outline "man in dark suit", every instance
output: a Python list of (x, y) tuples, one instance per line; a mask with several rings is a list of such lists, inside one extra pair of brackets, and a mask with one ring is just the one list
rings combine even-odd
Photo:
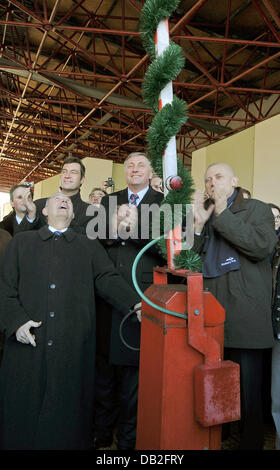
[[(69, 157), (64, 160), (62, 165), (60, 179), (60, 189), (61, 193), (69, 197), (72, 201), (74, 212), (74, 218), (71, 223), (71, 228), (77, 232), (85, 234), (87, 225), (92, 217), (87, 215), (87, 210), (90, 205), (82, 200), (80, 194), (80, 188), (84, 181), (85, 177), (85, 166), (79, 158), (75, 157)], [(27, 210), (26, 216), (22, 221), (18, 230), (23, 231), (33, 229), (38, 229), (47, 223), (42, 211), (45, 206), (47, 198), (42, 198), (33, 202), (30, 198), (29, 193), (29, 189), (26, 189), (25, 198), (25, 203)]]
[(27, 196), (32, 202), (32, 194), (29, 188), (23, 183), (15, 184), (10, 190), (10, 202), (13, 209), (8, 215), (4, 217), (0, 224), (0, 228), (5, 230), (9, 232), (12, 237), (19, 229), (20, 231), (19, 225), (21, 224), (27, 213), (26, 200)]
[(85, 235), (74, 232), (69, 226), (73, 216), (73, 206), (69, 197), (58, 193), (47, 200), (44, 211), (49, 223), (39, 229), (20, 233), (10, 241), (3, 256), (0, 271), (0, 328), (5, 331), (6, 338), (0, 374), (0, 449), (19, 450), (69, 450), (88, 449), (90, 445), (94, 388), (95, 348), (95, 290), (118, 309), (127, 312), (139, 301), (139, 296), (121, 277), (98, 240), (89, 240)]
[[(117, 424), (118, 449), (131, 449), (135, 448), (136, 433), (139, 356), (139, 351), (127, 347), (121, 340), (119, 331), (120, 325), (125, 313), (112, 308), (101, 301), (97, 302), (97, 349), (95, 409), (94, 424), (95, 448), (110, 446), (112, 442), (114, 428)], [(152, 176), (152, 169), (149, 161), (143, 152), (136, 152), (129, 155), (124, 164), (128, 188), (103, 197), (101, 203), (106, 210), (107, 220), (107, 225), (106, 239), (101, 241), (105, 247), (109, 256), (122, 277), (133, 287), (132, 275), (131, 271), (134, 260), (141, 248), (149, 242), (149, 226), (144, 227), (143, 208), (148, 209), (152, 204), (158, 207), (163, 199), (163, 194), (151, 188), (149, 182)], [(150, 250), (142, 256), (137, 267), (137, 280), (143, 292), (153, 281), (153, 267), (163, 263), (162, 259), (155, 250)], [(123, 335), (127, 343), (133, 348), (139, 348), (140, 340), (140, 323), (135, 317), (127, 319), (123, 326)], [(114, 216), (109, 220), (108, 216), (112, 211)], [(110, 210), (114, 204), (118, 211)]]

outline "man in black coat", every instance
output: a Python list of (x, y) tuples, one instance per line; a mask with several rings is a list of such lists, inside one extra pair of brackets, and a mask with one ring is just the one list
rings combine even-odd
[[(118, 449), (131, 449), (135, 448), (137, 409), (139, 358), (139, 352), (126, 346), (120, 338), (120, 325), (125, 313), (111, 307), (100, 301), (97, 305), (97, 361), (94, 430), (96, 448), (108, 446), (112, 443), (114, 428), (117, 422)], [(144, 218), (141, 214), (143, 208), (149, 209), (152, 204), (158, 209), (163, 198), (163, 194), (152, 189), (148, 184), (152, 174), (150, 163), (143, 152), (136, 152), (129, 155), (125, 162), (125, 172), (128, 188), (103, 197), (101, 203), (106, 210), (107, 217), (106, 238), (101, 241), (105, 247), (109, 256), (120, 274), (133, 288), (132, 273), (132, 265), (139, 251), (149, 240), (149, 222), (144, 228)], [(155, 250), (150, 250), (143, 255), (137, 267), (137, 279), (140, 289), (144, 292), (153, 281), (153, 267), (162, 264), (163, 260)], [(130, 317), (123, 325), (123, 336), (126, 343), (133, 348), (139, 348), (140, 342), (140, 323)], [(108, 220), (109, 213), (113, 213), (112, 219)], [(114, 206), (118, 208), (118, 212), (114, 211)]]
[[(9, 242), (12, 238), (11, 234), (7, 231), (1, 228), (0, 229), (0, 259), (3, 254)], [(2, 331), (0, 331), (0, 364), (1, 362), (2, 354), (4, 339), (4, 335)]]
[[(91, 220), (92, 216), (87, 215), (87, 211), (90, 205), (82, 200), (80, 194), (80, 188), (84, 181), (85, 177), (85, 166), (79, 158), (75, 157), (69, 157), (64, 160), (61, 171), (60, 180), (60, 191), (71, 199), (74, 211), (74, 217), (70, 225), (76, 232), (85, 234), (88, 222)], [(27, 210), (26, 216), (22, 221), (17, 230), (22, 231), (33, 229), (38, 229), (47, 224), (43, 211), (47, 198), (42, 198), (33, 202), (31, 198), (29, 189), (26, 189), (25, 198), (25, 203)]]
[(5, 230), (9, 232), (12, 237), (20, 229), (20, 225), (25, 217), (27, 213), (26, 200), (27, 195), (30, 200), (32, 200), (32, 193), (25, 183), (21, 183), (19, 184), (15, 184), (10, 190), (10, 203), (13, 209), (8, 215), (6, 215), (0, 223), (0, 228)]
[(101, 244), (73, 231), (69, 226), (73, 216), (72, 200), (60, 193), (47, 200), (44, 214), (48, 219), (48, 224), (37, 230), (17, 234), (10, 242), (3, 256), (0, 273), (0, 328), (4, 330), (6, 335), (2, 365), (0, 371), (0, 448), (13, 450), (68, 449), (89, 449), (92, 423), (92, 410), (94, 390), (95, 348), (95, 290), (109, 302), (125, 313), (135, 305), (139, 298), (118, 273)]
[(231, 167), (223, 163), (216, 163), (208, 167), (205, 175), (206, 203), (204, 195), (200, 190), (196, 192), (194, 203), (195, 241), (193, 249), (203, 256), (203, 265), (204, 286), (209, 289), (226, 310), (224, 343), (225, 347), (225, 358), (240, 364), (241, 404), (241, 430), (240, 449), (262, 450), (264, 437), (263, 416), (262, 381), (264, 352), (268, 348), (272, 348), (273, 336), (271, 317), (271, 303), (272, 281), (270, 261), (270, 255), (277, 241), (272, 214), (266, 203), (253, 199), (244, 199), (241, 188), (236, 187), (238, 180)]

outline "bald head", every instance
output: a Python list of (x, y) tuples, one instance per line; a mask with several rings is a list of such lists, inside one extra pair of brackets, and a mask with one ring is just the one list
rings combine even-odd
[(238, 179), (235, 175), (232, 167), (225, 163), (214, 163), (209, 166), (206, 171), (205, 176), (205, 188), (207, 193), (211, 199), (215, 200), (216, 195), (218, 190), (224, 192), (227, 198), (231, 196), (238, 183)]
[(217, 162), (208, 166), (208, 167), (206, 171), (206, 174), (208, 170), (213, 167), (222, 167), (229, 175), (234, 176), (236, 176), (235, 175), (234, 171), (232, 167), (226, 163), (222, 162)]
[(73, 211), (73, 207), (71, 199), (67, 196), (60, 192), (58, 192), (53, 195), (47, 199), (46, 204), (42, 212), (46, 216), (48, 220), (49, 225), (56, 228), (64, 228), (69, 226), (74, 216)]

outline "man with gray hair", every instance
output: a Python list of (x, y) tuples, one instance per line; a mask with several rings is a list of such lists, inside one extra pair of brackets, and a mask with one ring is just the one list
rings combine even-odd
[[(113, 439), (113, 431), (117, 426), (117, 433), (118, 449), (134, 449), (136, 437), (139, 355), (139, 351), (130, 349), (121, 341), (119, 330), (124, 314), (101, 301), (97, 306), (97, 354), (96, 377), (95, 412), (94, 422), (95, 448), (111, 446)], [(151, 188), (149, 184), (152, 174), (152, 170), (150, 162), (143, 152), (134, 152), (129, 155), (124, 163), (127, 188), (103, 197), (101, 203), (105, 210), (108, 217), (110, 204), (113, 200), (119, 212), (113, 216), (114, 221), (107, 218), (106, 239), (101, 241), (106, 249), (109, 256), (118, 271), (131, 287), (133, 287), (132, 274), (132, 266), (135, 258), (140, 250), (149, 240), (149, 230), (146, 230), (146, 236), (141, 239), (141, 209), (146, 204), (148, 208), (153, 204), (159, 206), (163, 198), (163, 194)], [(140, 288), (143, 292), (153, 281), (153, 267), (162, 263), (161, 257), (153, 251), (148, 250), (140, 260), (137, 269), (137, 279)], [(123, 324), (123, 335), (126, 342), (133, 348), (138, 348), (140, 343), (140, 323), (130, 318)], [(110, 235), (109, 225), (115, 227), (115, 234)], [(132, 232), (138, 236), (124, 236)]]
[(205, 175), (205, 184), (206, 194), (199, 190), (194, 195), (194, 221), (195, 239), (193, 249), (202, 255), (204, 286), (209, 289), (225, 309), (226, 313), (224, 342), (226, 358), (240, 364), (241, 397), (241, 430), (240, 449), (262, 449), (264, 437), (262, 393), (262, 375), (264, 350), (273, 346), (273, 335), (271, 317), (271, 296), (272, 288), (270, 256), (277, 241), (272, 214), (267, 204), (254, 199), (243, 199), (242, 188), (238, 187), (238, 179), (230, 166), (224, 163), (216, 163), (209, 166)]

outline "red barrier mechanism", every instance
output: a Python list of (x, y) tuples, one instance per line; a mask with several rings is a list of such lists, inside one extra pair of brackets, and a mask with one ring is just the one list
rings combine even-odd
[[(160, 307), (186, 315), (187, 320), (164, 313), (143, 302), (142, 307), (143, 316), (141, 330), (140, 365), (139, 382), (137, 439), (136, 448), (140, 450), (184, 450), (221, 449), (221, 423), (240, 419), (240, 411), (239, 366), (231, 361), (223, 361), (223, 335), (225, 316), (225, 311), (210, 292), (203, 291), (203, 283), (202, 274), (164, 268), (154, 268), (154, 284), (145, 291), (146, 297)], [(187, 278), (187, 284), (167, 284), (168, 274)]]

